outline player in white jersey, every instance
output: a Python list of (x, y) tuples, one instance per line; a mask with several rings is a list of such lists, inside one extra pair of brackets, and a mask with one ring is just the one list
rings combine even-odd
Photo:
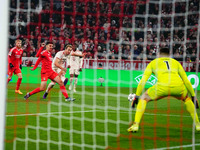
[[(82, 71), (83, 59), (82, 57), (72, 56), (68, 56), (67, 63), (69, 64), (68, 67), (69, 68), (71, 69), (69, 70), (70, 76), (70, 83), (69, 90), (72, 90), (72, 86), (73, 86), (72, 84), (74, 76), (75, 76), (74, 87), (73, 87), (73, 91), (76, 92), (76, 87), (78, 79), (78, 75), (80, 74), (80, 71)], [(82, 55), (82, 52), (77, 48), (75, 52), (76, 53)]]
[[(83, 57), (82, 53), (81, 55), (74, 52), (72, 52), (72, 45), (67, 45), (65, 48), (65, 50), (57, 52), (52, 62), (52, 69), (57, 73), (58, 73), (61, 79), (64, 83), (64, 85), (66, 85), (68, 81), (68, 78), (65, 78), (65, 75), (67, 70), (65, 66), (65, 63), (67, 63), (67, 56), (72, 56)], [(43, 97), (45, 100), (49, 92), (53, 87), (56, 83), (52, 81), (51, 82), (48, 86), (45, 93), (44, 93)]]

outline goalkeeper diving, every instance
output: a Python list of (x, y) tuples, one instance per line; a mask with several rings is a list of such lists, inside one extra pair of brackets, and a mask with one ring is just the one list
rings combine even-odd
[[(198, 99), (197, 101), (196, 96), (192, 86), (182, 66), (179, 62), (172, 58), (170, 58), (170, 56), (169, 52), (170, 52), (169, 48), (163, 47), (165, 48), (161, 48), (159, 53), (158, 54), (158, 58), (155, 59), (149, 63), (145, 70), (142, 78), (139, 83), (136, 91), (136, 95), (130, 94), (128, 99), (132, 101), (132, 107), (133, 109), (137, 103), (135, 118), (133, 125), (126, 131), (131, 132), (137, 132), (139, 129), (139, 124), (144, 113), (146, 108), (146, 104), (150, 101), (155, 101), (163, 98), (168, 96), (172, 96), (179, 100), (181, 100), (185, 103), (187, 111), (189, 112), (191, 116), (195, 123), (196, 131), (200, 131), (200, 125), (197, 113), (196, 112), (196, 108), (199, 108)], [(146, 83), (148, 79), (152, 73), (156, 76), (158, 80), (157, 83), (142, 94), (142, 92)], [(191, 96), (191, 99), (188, 95), (188, 92)]]

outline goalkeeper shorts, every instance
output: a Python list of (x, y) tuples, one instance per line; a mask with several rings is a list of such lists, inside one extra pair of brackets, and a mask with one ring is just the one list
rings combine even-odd
[(155, 85), (149, 88), (148, 90), (148, 94), (151, 99), (154, 100), (160, 99), (164, 97), (171, 96), (175, 97), (179, 99), (183, 99), (182, 100), (186, 97), (187, 93), (188, 93), (186, 88), (185, 85), (181, 84), (180, 86), (180, 84), (176, 86), (167, 86), (156, 84)]

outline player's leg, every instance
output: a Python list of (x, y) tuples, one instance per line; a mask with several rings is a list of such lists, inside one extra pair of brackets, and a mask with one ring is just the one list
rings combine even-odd
[(53, 78), (49, 78), (54, 81), (60, 85), (60, 89), (65, 98), (66, 101), (73, 101), (76, 99), (72, 98), (69, 97), (66, 89), (63, 82), (58, 75), (56, 77), (52, 79)]
[(59, 75), (64, 84), (65, 87), (67, 83), (68, 82), (68, 78), (65, 78), (65, 74), (67, 74), (63, 71), (61, 71), (60, 70)]
[(7, 83), (8, 84), (12, 78), (12, 74), (11, 76), (9, 75), (8, 74)]
[(70, 83), (69, 90), (72, 90), (72, 86), (74, 85), (72, 85), (74, 74), (74, 69), (70, 68), (69, 72), (70, 74)]
[(8, 66), (8, 70), (7, 75), (8, 73), (7, 84), (8, 84), (12, 78), (13, 72), (14, 70), (9, 67)]
[(43, 99), (46, 99), (49, 92), (53, 87), (56, 83), (52, 81), (51, 81), (48, 86), (43, 96)]
[(184, 101), (185, 105), (186, 105), (186, 109), (189, 113), (194, 121), (196, 126), (196, 130), (199, 131), (200, 131), (200, 124), (197, 112), (196, 111), (195, 106), (190, 97), (188, 97), (188, 93), (186, 88), (185, 87), (184, 85), (183, 88), (181, 96), (175, 96), (176, 98), (181, 100)]
[(20, 70), (20, 73), (15, 74), (19, 77), (18, 78), (16, 88), (15, 93), (22, 94), (23, 94), (19, 89), (21, 84), (22, 78), (22, 74)]
[(139, 124), (143, 115), (145, 111), (147, 102), (149, 102), (151, 99), (149, 95), (148, 96), (148, 91), (144, 92), (146, 93), (143, 93), (139, 100), (136, 110), (134, 123), (133, 124), (129, 129), (128, 127), (128, 132), (137, 132), (139, 128)]
[(75, 78), (73, 91), (76, 92), (76, 88), (78, 80), (78, 74), (75, 74)]
[(45, 90), (46, 86), (47, 80), (46, 81), (42, 81), (40, 87), (37, 88), (32, 91), (27, 93), (24, 97), (25, 101), (26, 100), (32, 95), (40, 92)]

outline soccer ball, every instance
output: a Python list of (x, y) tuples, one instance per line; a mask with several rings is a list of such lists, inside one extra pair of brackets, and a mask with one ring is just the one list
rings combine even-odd
[(129, 102), (130, 100), (130, 102), (134, 100), (136, 96), (136, 94), (132, 93), (130, 95), (129, 93), (128, 100)]

